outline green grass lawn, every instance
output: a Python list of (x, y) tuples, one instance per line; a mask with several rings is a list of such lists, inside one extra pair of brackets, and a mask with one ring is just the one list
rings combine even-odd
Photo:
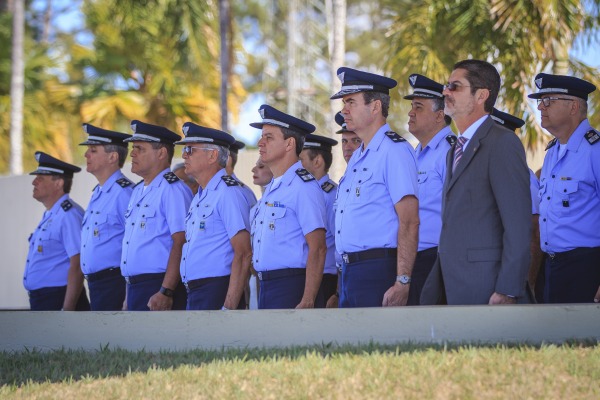
[(75, 399), (165, 399), (194, 398), (319, 399), (323, 398), (400, 399), (600, 399), (600, 345), (587, 343), (558, 346), (438, 347), (368, 345), (360, 347), (339, 347), (329, 346), (275, 350), (242, 350), (215, 352), (200, 351), (151, 353), (101, 349), (95, 352), (67, 351), (40, 352), (36, 351), (0, 353), (0, 399), (26, 398)]

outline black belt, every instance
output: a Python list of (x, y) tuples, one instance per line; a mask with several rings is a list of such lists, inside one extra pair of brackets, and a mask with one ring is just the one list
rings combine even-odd
[(558, 260), (562, 258), (572, 256), (576, 256), (582, 254), (589, 254), (595, 251), (600, 251), (600, 247), (580, 247), (568, 251), (560, 252), (547, 252), (548, 257), (553, 261)]
[(285, 268), (283, 269), (267, 271), (257, 271), (258, 279), (262, 281), (275, 279), (283, 277), (291, 276), (304, 275), (306, 274), (306, 268)]
[(209, 282), (217, 280), (224, 278), (229, 276), (221, 276), (219, 277), (214, 277), (202, 278), (188, 281), (183, 283), (187, 290), (188, 291), (194, 290), (195, 289)]
[(362, 261), (381, 258), (393, 258), (397, 257), (397, 248), (377, 248), (356, 252), (342, 254), (342, 258), (345, 264), (350, 264)]
[(120, 267), (114, 267), (106, 269), (93, 273), (84, 275), (85, 279), (89, 281), (87, 282), (92, 282), (96, 281), (110, 277), (119, 276), (121, 276), (121, 272)]
[(132, 276), (126, 276), (124, 277), (128, 285), (129, 284), (134, 284), (139, 283), (150, 280), (164, 277), (165, 273), (148, 273), (144, 274), (140, 274)]

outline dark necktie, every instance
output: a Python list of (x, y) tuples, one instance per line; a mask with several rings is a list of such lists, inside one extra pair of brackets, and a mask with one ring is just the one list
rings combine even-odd
[(467, 140), (468, 139), (463, 136), (459, 136), (461, 137), (458, 137), (456, 145), (454, 151), (454, 158), (453, 163), (452, 172), (454, 172), (458, 163), (462, 157), (463, 153), (463, 147)]

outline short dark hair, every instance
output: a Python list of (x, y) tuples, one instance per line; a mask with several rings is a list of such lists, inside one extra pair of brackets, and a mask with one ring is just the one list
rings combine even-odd
[[(436, 98), (431, 100), (433, 100), (433, 111), (436, 112), (442, 110), (444, 110), (445, 106), (445, 103), (443, 98)], [(452, 121), (451, 117), (445, 114), (444, 115), (444, 120), (446, 125), (450, 125)]]
[(310, 160), (314, 160), (317, 155), (321, 155), (323, 158), (325, 165), (325, 172), (328, 172), (332, 164), (332, 157), (333, 159), (332, 153), (330, 150), (311, 148), (307, 149), (305, 149)]
[(383, 117), (387, 118), (389, 113), (390, 97), (388, 94), (377, 92), (369, 91), (371, 92), (362, 92), (365, 104), (369, 104), (373, 101), (377, 100), (381, 101), (382, 105), (382, 113)]
[(159, 143), (155, 142), (151, 142), (152, 148), (155, 149), (166, 148), (167, 151), (168, 163), (170, 165), (174, 156), (174, 154), (175, 146), (172, 144), (159, 142)]
[(297, 131), (291, 128), (280, 127), (281, 130), (283, 135), (284, 139), (287, 139), (291, 137), (295, 139), (296, 145), (296, 156), (299, 156), (301, 152), (303, 149), (305, 139), (305, 135), (304, 135)]
[(238, 153), (236, 152), (231, 151), (231, 149), (230, 148), (229, 155), (232, 160), (232, 169), (234, 169), (237, 163), (238, 157)]
[(471, 94), (473, 95), (477, 89), (482, 88), (488, 89), (490, 91), (490, 95), (484, 105), (484, 110), (489, 113), (492, 113), (494, 105), (497, 99), (500, 88), (500, 76), (496, 68), (491, 64), (485, 61), (479, 60), (463, 60), (456, 63), (453, 68), (454, 70), (459, 69), (464, 69), (466, 72), (465, 77), (471, 86)]
[(112, 144), (107, 144), (103, 146), (106, 153), (115, 152), (117, 152), (119, 160), (118, 165), (119, 163), (119, 168), (123, 168), (128, 152), (128, 148), (129, 147), (120, 145)]
[(58, 175), (52, 175), (52, 180), (62, 179), (63, 181), (63, 192), (66, 194), (70, 193), (72, 186), (73, 182), (73, 178), (72, 176)]

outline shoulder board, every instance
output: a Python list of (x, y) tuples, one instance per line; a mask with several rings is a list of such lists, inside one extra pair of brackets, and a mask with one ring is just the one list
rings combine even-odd
[(145, 181), (143, 179), (141, 180), (134, 185), (134, 188), (143, 183)]
[(453, 144), (457, 141), (457, 137), (455, 135), (449, 134), (451, 135), (447, 135), (446, 138), (447, 142), (451, 145), (455, 145)]
[(585, 134), (585, 138), (588, 142), (588, 143), (592, 145), (596, 143), (600, 140), (600, 133), (597, 131), (593, 129), (591, 129)]
[(65, 211), (69, 211), (73, 206), (73, 204), (67, 199), (68, 200), (64, 200), (61, 204), (62, 209)]
[(553, 147), (557, 142), (557, 139), (555, 138), (553, 138), (548, 144), (545, 149), (546, 151)]
[(303, 168), (300, 168), (295, 171), (298, 176), (305, 182), (307, 182), (315, 180), (315, 179), (307, 170)]
[(133, 184), (131, 181), (126, 178), (121, 178), (117, 180), (116, 179), (116, 183), (123, 188), (125, 188)]
[(396, 143), (399, 142), (403, 142), (407, 140), (405, 139), (395, 132), (391, 131), (384, 132), (386, 133), (384, 134), (394, 142)]
[(226, 183), (226, 185), (230, 187), (233, 186), (238, 186), (240, 185), (238, 181), (236, 179), (229, 175), (224, 175), (220, 178)]
[(170, 184), (174, 183), (180, 180), (173, 172), (169, 172), (163, 175), (163, 176), (166, 181)]
[(335, 186), (332, 182), (329, 181), (325, 181), (321, 186), (322, 190), (326, 192), (327, 193), (331, 192), (332, 189), (336, 187)]

